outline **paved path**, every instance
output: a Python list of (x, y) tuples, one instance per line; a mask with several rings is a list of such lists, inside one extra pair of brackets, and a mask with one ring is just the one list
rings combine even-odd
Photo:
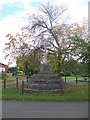
[[(16, 80), (11, 82), (6, 82), (6, 87), (9, 86), (17, 85), (16, 84)], [(18, 83), (20, 86), (22, 84), (22, 80), (19, 80)], [(4, 83), (0, 83), (0, 86), (4, 86)]]
[(88, 103), (86, 102), (70, 102), (72, 103), (68, 102), (52, 102), (54, 103), (46, 102), (26, 102), (22, 101), (24, 102), (16, 101), (3, 101), (2, 104), (2, 114), (3, 118), (88, 118)]
[[(72, 79), (67, 79), (66, 83), (67, 81), (67, 83), (76, 84), (76, 80), (74, 79), (70, 80)], [(78, 81), (77, 84), (85, 85), (89, 85), (90, 83), (86, 82), (82, 82)]]

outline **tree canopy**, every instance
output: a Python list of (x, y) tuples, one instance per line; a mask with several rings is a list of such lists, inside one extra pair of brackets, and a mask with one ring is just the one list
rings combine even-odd
[[(87, 39), (86, 35), (87, 30), (85, 22), (80, 26), (78, 23), (71, 23), (71, 24), (67, 22), (67, 17), (64, 16), (65, 13), (67, 9), (66, 8), (62, 6), (57, 7), (57, 6), (50, 4), (52, 3), (48, 3), (46, 4), (41, 6), (39, 10), (40, 12), (37, 14), (33, 14), (32, 16), (28, 16), (27, 20), (28, 24), (28, 25), (23, 27), (20, 32), (15, 35), (9, 34), (5, 37), (8, 37), (8, 41), (9, 40), (4, 50), (6, 57), (14, 58), (14, 59), (23, 55), (30, 55), (31, 52), (32, 54), (34, 50), (38, 52), (39, 51), (41, 55), (42, 56), (42, 54), (44, 50), (44, 43), (46, 42), (47, 47), (48, 61), (48, 62), (52, 61), (50, 58), (49, 56), (53, 56), (51, 58), (55, 58), (56, 63), (57, 67), (56, 67), (59, 74), (63, 71), (64, 67), (63, 69), (65, 59), (76, 58), (80, 58), (82, 53), (85, 53), (87, 46)], [(40, 57), (39, 62), (41, 62), (43, 58), (43, 57)], [(32, 58), (33, 60), (33, 55)]]

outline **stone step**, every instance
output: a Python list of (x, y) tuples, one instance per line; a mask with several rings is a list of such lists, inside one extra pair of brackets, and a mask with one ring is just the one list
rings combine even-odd
[[(53, 89), (55, 90), (51, 89), (46, 90), (48, 89), (44, 90), (43, 88), (42, 90), (36, 89), (24, 88), (24, 91), (27, 92), (32, 92), (30, 91), (35, 92), (50, 92), (48, 91), (53, 92), (61, 92), (61, 89)], [(62, 89), (63, 92), (65, 92), (65, 89)]]
[(32, 79), (39, 79), (37, 78), (42, 79), (40, 78), (45, 79), (51, 79), (49, 78), (54, 79), (58, 79), (59, 78), (58, 74), (34, 74), (32, 77)]
[(40, 80), (36, 79), (38, 80), (34, 79), (31, 79), (33, 80), (29, 80), (28, 84), (34, 83), (41, 84), (62, 84), (63, 82), (64, 81), (56, 80), (46, 80), (40, 79), (42, 80), (38, 79)]

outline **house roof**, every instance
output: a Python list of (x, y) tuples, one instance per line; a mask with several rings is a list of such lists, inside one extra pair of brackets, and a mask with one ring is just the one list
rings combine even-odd
[(5, 68), (9, 66), (7, 65), (6, 65), (0, 62), (0, 68)]

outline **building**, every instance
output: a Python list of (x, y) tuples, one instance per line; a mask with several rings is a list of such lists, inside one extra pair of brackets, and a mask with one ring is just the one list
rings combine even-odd
[(5, 70), (8, 66), (0, 62), (0, 71), (1, 73), (3, 69), (4, 72)]

